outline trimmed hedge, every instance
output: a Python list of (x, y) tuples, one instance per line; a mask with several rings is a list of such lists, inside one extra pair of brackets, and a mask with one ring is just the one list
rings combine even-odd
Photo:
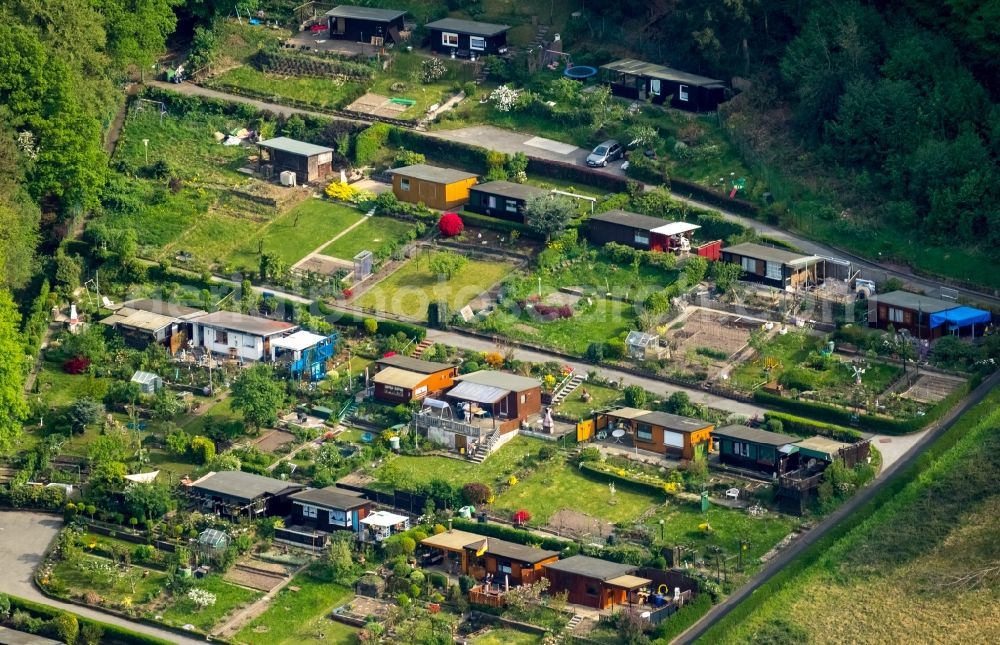
[(574, 552), (565, 555), (574, 555), (577, 551), (576, 543), (554, 538), (548, 538), (540, 536), (525, 530), (517, 529), (500, 524), (492, 523), (482, 523), (457, 517), (452, 519), (452, 525), (456, 529), (509, 541), (520, 544), (538, 544), (543, 549), (562, 552), (565, 548)]
[(773, 419), (781, 422), (784, 432), (806, 436), (813, 435), (822, 435), (840, 441), (855, 443), (863, 437), (859, 431), (834, 424), (817, 421), (785, 413), (769, 411), (764, 414), (765, 421)]
[(623, 193), (628, 192), (629, 183), (635, 181), (628, 178), (610, 174), (606, 172), (572, 163), (529, 157), (527, 172), (533, 174), (566, 181), (583, 184), (594, 187), (614, 193)]
[[(418, 342), (425, 339), (427, 330), (423, 327), (407, 323), (384, 319), (378, 319), (378, 335), (391, 335), (402, 332), (409, 337), (416, 337)], [(344, 326), (352, 325), (360, 328), (364, 328), (364, 320), (373, 316), (364, 316), (333, 309), (321, 301), (317, 301), (317, 306), (321, 313), (325, 315), (327, 322)]]
[(75, 615), (80, 625), (96, 625), (103, 630), (102, 642), (111, 644), (130, 645), (171, 645), (171, 641), (133, 631), (117, 625), (87, 618), (77, 614), (12, 595), (7, 595), (10, 601), (11, 609), (24, 611), (36, 617), (46, 620), (50, 620), (63, 613)]
[(691, 198), (720, 208), (729, 211), (756, 218), (760, 210), (758, 206), (745, 200), (731, 199), (726, 195), (720, 193), (690, 181), (670, 178), (670, 192), (684, 195)]
[(389, 143), (394, 146), (421, 153), (433, 158), (446, 159), (455, 164), (481, 170), (485, 173), (487, 166), (487, 149), (481, 147), (428, 136), (415, 131), (396, 127), (392, 127), (389, 136)]
[[(920, 430), (938, 419), (980, 383), (981, 377), (974, 377), (963, 386), (930, 408), (924, 415), (905, 420), (901, 420), (864, 414), (859, 415), (857, 426), (865, 430), (881, 434), (894, 435), (908, 434)], [(852, 425), (852, 413), (847, 410), (829, 405), (815, 402), (781, 397), (758, 390), (753, 395), (754, 401), (763, 405), (831, 424), (842, 426)]]

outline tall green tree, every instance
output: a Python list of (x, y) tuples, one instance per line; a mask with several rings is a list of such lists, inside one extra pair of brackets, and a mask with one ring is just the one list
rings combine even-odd
[(560, 196), (541, 195), (527, 200), (524, 210), (525, 222), (528, 227), (542, 235), (548, 240), (564, 231), (572, 218), (576, 213), (576, 205), (571, 198)]
[(9, 291), (0, 290), (0, 453), (7, 453), (21, 432), (22, 424), (28, 413), (28, 407), (24, 399), (24, 363), (25, 359), (23, 340), (19, 330), (20, 316)]
[(232, 408), (242, 412), (246, 425), (255, 429), (272, 425), (276, 422), (278, 409), (283, 401), (284, 396), (281, 385), (275, 380), (272, 368), (264, 364), (257, 364), (247, 369), (243, 370), (234, 382), (231, 394), (233, 401)]

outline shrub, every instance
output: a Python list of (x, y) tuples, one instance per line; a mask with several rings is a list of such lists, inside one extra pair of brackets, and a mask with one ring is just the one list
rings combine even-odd
[(473, 577), (466, 575), (462, 575), (459, 579), (459, 587), (462, 592), (466, 594), (476, 585), (476, 581)]
[(491, 497), (492, 492), (489, 486), (482, 483), (473, 482), (464, 485), (462, 489), (462, 495), (465, 501), (471, 505), (482, 505)]
[(345, 202), (350, 202), (358, 191), (354, 187), (349, 184), (341, 182), (339, 180), (330, 183), (325, 190), (325, 194), (332, 199)]
[[(567, 305), (555, 306), (538, 303), (533, 306), (533, 313), (538, 317), (547, 321), (572, 318), (573, 314), (572, 306)], [(522, 302), (518, 305), (524, 308), (526, 303)]]
[(190, 448), (192, 456), (197, 463), (205, 464), (211, 461), (216, 456), (216, 446), (212, 440), (203, 436), (196, 436), (191, 439)]
[(66, 360), (63, 364), (64, 371), (69, 374), (81, 374), (87, 371), (91, 363), (89, 359), (85, 357), (81, 357), (77, 356)]
[(390, 131), (390, 126), (383, 123), (377, 123), (370, 126), (358, 134), (355, 143), (355, 162), (359, 165), (365, 165), (380, 155), (388, 142)]
[(628, 407), (639, 408), (643, 408), (647, 401), (647, 395), (645, 390), (639, 385), (630, 385), (625, 387), (623, 391), (625, 403)]
[(604, 358), (604, 352), (605, 344), (602, 342), (591, 342), (588, 347), (585, 353), (585, 357), (589, 362), (600, 363)]
[(446, 589), (448, 585), (448, 579), (444, 574), (436, 571), (432, 571), (427, 575), (427, 579), (431, 586), (437, 589)]
[(420, 74), (421, 80), (425, 83), (429, 83), (437, 81), (444, 77), (448, 70), (444, 63), (439, 58), (428, 58), (422, 62)]
[(444, 237), (453, 237), (458, 235), (464, 230), (464, 224), (460, 216), (453, 212), (449, 212), (442, 215), (438, 222), (438, 229)]
[(426, 163), (426, 159), (425, 155), (414, 151), (403, 149), (396, 153), (393, 160), (393, 167), (401, 167)]
[(547, 461), (551, 459), (556, 456), (557, 452), (556, 446), (549, 445), (545, 445), (540, 448), (538, 452), (538, 459), (541, 461)]
[(363, 324), (366, 332), (370, 335), (375, 335), (378, 329), (379, 325), (378, 321), (373, 318), (365, 318)]

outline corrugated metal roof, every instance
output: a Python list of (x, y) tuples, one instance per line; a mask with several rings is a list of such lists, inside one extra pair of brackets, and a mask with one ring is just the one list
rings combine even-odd
[(413, 165), (391, 169), (387, 172), (410, 178), (437, 183), (449, 184), (470, 179), (478, 178), (476, 174), (454, 169), (435, 166), (427, 164), (417, 164)]
[(481, 370), (456, 377), (455, 379), (463, 382), (481, 384), (516, 392), (520, 392), (542, 386), (538, 379), (521, 376), (507, 372), (487, 370)]
[(339, 17), (366, 20), (380, 22), (389, 22), (407, 14), (405, 10), (384, 9), (360, 6), (340, 5), (329, 11), (325, 15), (331, 17)]
[(633, 573), (637, 570), (638, 566), (617, 563), (582, 555), (576, 555), (543, 566), (548, 569), (604, 581)]
[(427, 375), (408, 371), (393, 367), (386, 367), (375, 374), (373, 380), (375, 383), (413, 389), (428, 377)]
[(668, 67), (634, 59), (623, 59), (601, 66), (601, 68), (633, 75), (679, 82), (697, 86), (724, 85), (723, 81), (685, 72)]
[(293, 351), (301, 351), (314, 346), (326, 340), (325, 336), (320, 335), (304, 330), (300, 330), (288, 336), (271, 340), (272, 347), (292, 350)]
[(730, 247), (722, 248), (723, 252), (766, 261), (778, 262), (789, 265), (808, 263), (819, 261), (820, 257), (800, 254), (787, 250), (755, 243), (742, 243)]
[(475, 403), (488, 404), (492, 404), (504, 398), (510, 393), (509, 389), (501, 388), (469, 382), (460, 382), (447, 393), (447, 396), (461, 400)]
[(258, 146), (297, 155), (309, 157), (334, 151), (330, 148), (296, 140), (286, 137), (277, 137), (270, 139), (258, 142)]
[(782, 446), (788, 444), (793, 444), (799, 440), (795, 437), (740, 425), (731, 425), (720, 428), (717, 428), (712, 432), (713, 436), (731, 438), (766, 445)]
[(168, 326), (177, 320), (175, 317), (155, 313), (147, 311), (137, 311), (129, 315), (118, 321), (118, 324), (138, 329), (155, 332)]
[(376, 365), (395, 367), (409, 371), (425, 374), (432, 374), (453, 368), (454, 366), (444, 363), (428, 361), (400, 355), (393, 356), (376, 359)]
[(906, 291), (893, 291), (883, 294), (878, 294), (872, 297), (877, 303), (890, 305), (927, 313), (935, 313), (959, 307), (957, 303), (942, 300)]
[(451, 18), (445, 18), (425, 25), (426, 28), (434, 30), (451, 31), (467, 34), (482, 36), (493, 36), (511, 29), (509, 25), (481, 22)]
[(240, 332), (261, 336), (267, 336), (288, 331), (295, 329), (296, 325), (290, 323), (259, 317), (246, 315), (239, 312), (217, 311), (195, 319), (195, 323), (215, 328)]
[(531, 198), (550, 194), (550, 191), (534, 186), (527, 184), (521, 184), (500, 180), (479, 184), (470, 189), (473, 191), (521, 200), (527, 200)]
[(590, 221), (601, 221), (642, 230), (652, 231), (654, 229), (663, 226), (669, 222), (661, 218), (654, 217), (617, 209), (591, 216)]

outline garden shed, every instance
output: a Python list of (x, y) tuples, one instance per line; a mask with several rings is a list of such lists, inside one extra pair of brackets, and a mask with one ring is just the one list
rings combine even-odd
[(188, 494), (204, 511), (235, 518), (246, 516), (253, 518), (263, 515), (287, 515), (291, 506), (289, 495), (303, 489), (304, 485), (240, 471), (212, 471), (188, 485)]
[(599, 609), (604, 609), (618, 605), (627, 604), (631, 591), (650, 584), (651, 580), (633, 575), (639, 568), (634, 565), (617, 563), (582, 555), (577, 555), (543, 565), (545, 577), (550, 581), (549, 594), (567, 591), (569, 602)]
[(422, 203), (431, 208), (448, 211), (464, 204), (469, 200), (469, 188), (477, 183), (477, 175), (464, 171), (425, 164), (417, 164), (388, 170), (392, 177), (393, 193), (399, 200), (411, 203)]
[(366, 43), (377, 46), (400, 43), (403, 39), (400, 34), (404, 28), (405, 10), (385, 9), (361, 6), (339, 5), (325, 14), (328, 21), (329, 37), (335, 39)]
[(614, 94), (630, 99), (647, 100), (657, 104), (665, 103), (669, 99), (671, 107), (696, 112), (706, 112), (716, 110), (719, 104), (728, 99), (731, 93), (723, 81), (693, 74), (660, 65), (632, 59), (623, 59), (600, 66), (600, 79), (610, 86)]
[(277, 137), (258, 142), (259, 156), (258, 165), (265, 176), (277, 176), (283, 171), (293, 171), (296, 176), (296, 183), (303, 184), (325, 178), (333, 174), (332, 163), (333, 149), (285, 137)]
[(720, 464), (756, 471), (775, 478), (797, 467), (798, 438), (782, 434), (741, 425), (729, 425), (712, 431), (712, 436), (718, 447)]
[(526, 203), (529, 199), (550, 194), (547, 190), (530, 185), (498, 180), (475, 185), (469, 190), (469, 203), (465, 205), (465, 210), (505, 220), (523, 223), (524, 219), (523, 211)]
[(588, 221), (588, 237), (594, 242), (601, 245), (613, 242), (630, 246), (642, 250), (669, 252), (690, 250), (693, 234), (701, 226), (684, 222), (671, 222), (664, 219), (617, 209), (592, 216)]
[(805, 255), (784, 249), (755, 243), (742, 243), (722, 249), (722, 261), (740, 265), (742, 270), (741, 279), (761, 283), (781, 289), (792, 290), (804, 286), (808, 283), (816, 284), (819, 279), (818, 270), (823, 261), (822, 257), (811, 255)]
[(916, 338), (932, 340), (948, 334), (975, 336), (982, 333), (985, 327), (991, 320), (990, 312), (960, 305), (953, 301), (944, 300), (904, 291), (895, 291), (870, 297), (868, 305), (868, 323), (870, 327), (885, 329), (891, 326), (897, 331), (906, 330)]
[(132, 375), (130, 382), (138, 384), (143, 394), (154, 394), (162, 389), (163, 385), (161, 377), (151, 372), (139, 370)]
[(507, 32), (511, 27), (506, 25), (480, 22), (453, 18), (446, 18), (425, 25), (430, 35), (430, 48), (436, 52), (461, 58), (475, 58), (487, 55), (507, 54)]
[(395, 355), (376, 360), (377, 371), (374, 376), (374, 398), (396, 404), (401, 403), (405, 404), (411, 401), (423, 399), (428, 396), (433, 396), (452, 386), (457, 372), (457, 367), (448, 364), (422, 360), (404, 356)]

